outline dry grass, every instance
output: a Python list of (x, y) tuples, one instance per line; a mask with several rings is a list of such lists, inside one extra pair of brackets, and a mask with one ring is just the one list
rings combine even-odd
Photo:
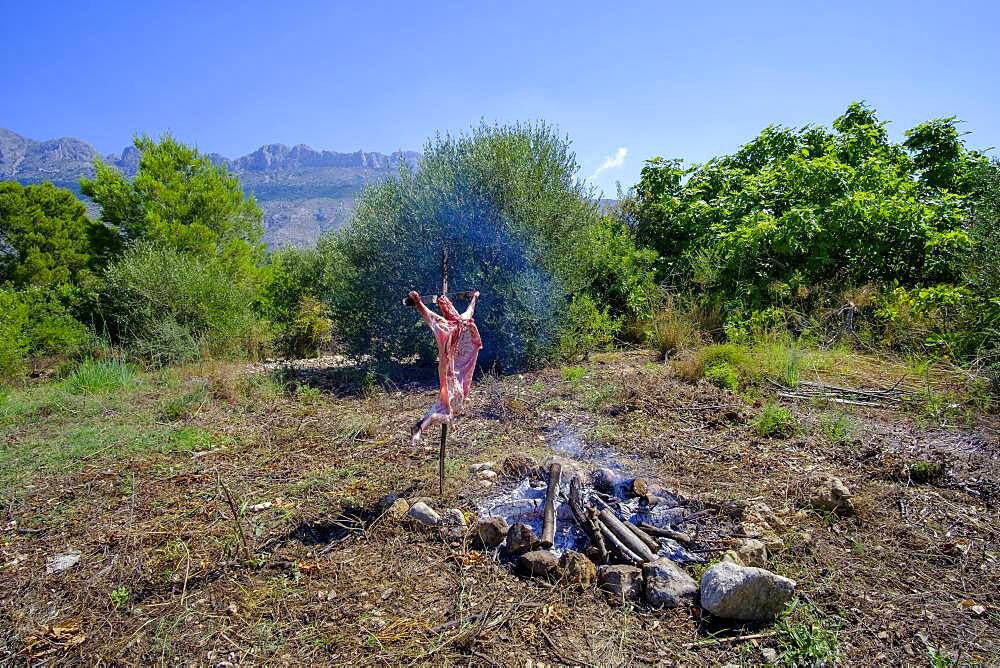
[[(784, 623), (763, 628), (724, 624), (693, 609), (654, 611), (614, 602), (592, 588), (582, 593), (554, 584), (519, 579), (493, 556), (368, 513), (390, 491), (412, 497), (436, 494), (436, 455), (408, 445), (409, 426), (431, 402), (433, 390), (422, 383), (361, 395), (361, 380), (334, 369), (298, 373), (297, 385), (321, 387), (322, 393), (289, 389), (270, 375), (247, 377), (232, 365), (199, 366), (142, 377), (138, 387), (68, 402), (43, 387), (4, 400), (1, 455), (20, 464), (17, 480), (5, 489), (0, 552), (0, 663), (139, 664), (444, 665), (452, 664), (709, 665), (758, 663), (764, 645), (783, 650), (830, 629), (844, 665), (926, 665), (932, 651), (974, 666), (1000, 663), (998, 424), (979, 414), (972, 423), (945, 427), (920, 423), (911, 413), (847, 406), (851, 430), (828, 428), (830, 406), (787, 405), (802, 428), (789, 438), (757, 436), (752, 427), (759, 408), (707, 383), (684, 382), (647, 352), (595, 356), (580, 374), (553, 369), (487, 380), (470, 411), (453, 427), (447, 486), (441, 505), (471, 509), (478, 491), (466, 477), (466, 465), (519, 451), (542, 457), (546, 431), (559, 422), (585, 426), (587, 447), (611, 449), (637, 473), (713, 505), (735, 522), (753, 519), (755, 505), (766, 502), (780, 522), (770, 568), (799, 582), (801, 607)], [(802, 510), (797, 493), (805, 477), (818, 470), (838, 474), (855, 493), (856, 515), (824, 516)], [(31, 468), (16, 453), (42, 433), (65, 445), (70, 425), (91, 428), (105, 448), (65, 454), (61, 465)], [(895, 383), (898, 369), (857, 357), (837, 361), (814, 373), (843, 384)], [(917, 461), (947, 461), (944, 474), (919, 485), (898, 473)], [(156, 447), (182, 428), (211, 436), (207, 448)], [(81, 552), (81, 563), (60, 574), (45, 575), (45, 559), (68, 548)], [(253, 555), (246, 559), (220, 480), (231, 492)], [(714, 634), (774, 633), (749, 642), (711, 642)], [(945, 392), (953, 377), (930, 370), (933, 385)], [(122, 425), (149, 438), (129, 438)]]

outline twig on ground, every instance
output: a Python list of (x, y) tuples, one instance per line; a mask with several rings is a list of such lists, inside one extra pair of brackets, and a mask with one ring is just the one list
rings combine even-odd
[(228, 504), (231, 510), (234, 522), (246, 556), (248, 560), (252, 560), (252, 554), (242, 524), (237, 507), (227, 487), (223, 481), (220, 474), (217, 480), (219, 485), (223, 491)]
[(761, 633), (744, 635), (713, 638), (684, 645), (683, 649), (694, 649), (722, 644), (734, 644), (754, 640), (766, 639), (778, 635), (778, 631), (770, 631)]

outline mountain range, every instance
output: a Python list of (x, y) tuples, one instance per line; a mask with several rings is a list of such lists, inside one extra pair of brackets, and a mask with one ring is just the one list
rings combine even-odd
[[(415, 168), (420, 162), (421, 152), (399, 151), (388, 154), (360, 151), (349, 153), (316, 150), (302, 144), (290, 147), (282, 144), (269, 144), (239, 158), (230, 159), (215, 153), (206, 154), (215, 163), (224, 165), (240, 179), (246, 193), (254, 195), (264, 212), (265, 240), (271, 247), (290, 245), (305, 247), (313, 244), (322, 232), (344, 226), (348, 221), (356, 197), (365, 185), (378, 180), (395, 176), (401, 161)], [(25, 184), (47, 181), (72, 190), (86, 202), (92, 215), (99, 215), (97, 207), (80, 195), (79, 179), (94, 176), (94, 159), (99, 157), (129, 177), (134, 176), (140, 155), (133, 146), (126, 147), (119, 155), (101, 156), (93, 146), (82, 140), (70, 137), (37, 142), (9, 130), (0, 129), (0, 180), (16, 180)]]

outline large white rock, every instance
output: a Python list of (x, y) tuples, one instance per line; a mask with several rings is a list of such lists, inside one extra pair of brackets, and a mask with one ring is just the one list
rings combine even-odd
[(796, 585), (794, 581), (761, 568), (743, 566), (727, 560), (714, 565), (704, 572), (701, 582), (701, 604), (703, 608), (720, 617), (746, 621), (761, 621), (774, 619), (792, 598)]
[(654, 561), (645, 563), (642, 568), (645, 587), (644, 596), (647, 603), (655, 607), (674, 608), (688, 603), (694, 596), (698, 587), (693, 578), (675, 563), (665, 558), (660, 558)]

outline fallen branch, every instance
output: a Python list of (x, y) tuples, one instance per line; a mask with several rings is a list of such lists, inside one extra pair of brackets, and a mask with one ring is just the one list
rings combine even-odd
[(556, 525), (554, 506), (555, 499), (558, 492), (561, 475), (561, 464), (554, 462), (549, 466), (549, 475), (548, 486), (545, 499), (543, 515), (543, 523), (539, 546), (545, 549), (551, 548), (553, 544)]
[(773, 637), (779, 634), (776, 630), (762, 633), (714, 638), (684, 645), (683, 649), (692, 649), (712, 646), (720, 644), (735, 644), (746, 641), (757, 640)]
[(247, 560), (252, 560), (252, 555), (239, 515), (237, 507), (226, 485), (219, 476), (217, 480), (219, 485), (223, 491), (225, 497), (233, 515), (233, 520), (236, 526), (239, 538), (240, 538)]
[(637, 526), (628, 520), (623, 520), (623, 524), (638, 538), (652, 551), (653, 555), (656, 555), (661, 548), (661, 545), (654, 538)]
[(656, 558), (647, 545), (637, 536), (620, 520), (615, 516), (607, 506), (598, 512), (598, 518), (604, 526), (608, 528), (610, 533), (616, 537), (618, 541), (624, 544), (631, 552), (639, 557), (641, 562), (652, 561)]
[(604, 540), (611, 545), (614, 550), (622, 560), (632, 565), (640, 566), (643, 560), (637, 555), (616, 536), (607, 526), (600, 522), (596, 522)]
[(651, 535), (665, 537), (688, 545), (693, 542), (691, 537), (686, 533), (667, 528), (662, 528), (644, 522), (639, 524), (639, 528)]
[(573, 476), (570, 481), (568, 501), (569, 506), (579, 527), (587, 534), (593, 547), (598, 551), (598, 563), (607, 563), (608, 553), (602, 535), (594, 519), (585, 510), (581, 498), (579, 477)]

